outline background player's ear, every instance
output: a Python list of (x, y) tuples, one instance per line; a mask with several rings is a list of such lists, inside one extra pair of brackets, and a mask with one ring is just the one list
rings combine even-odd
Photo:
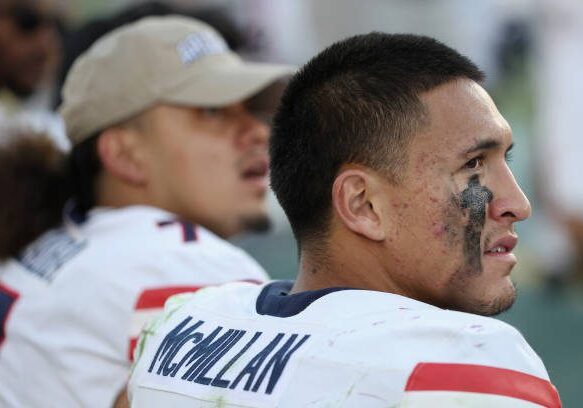
[(351, 167), (340, 171), (334, 182), (332, 190), (332, 202), (336, 214), (346, 228), (369, 239), (376, 241), (381, 241), (385, 239), (386, 235), (379, 206), (374, 203), (378, 200), (376, 196), (380, 193), (376, 177), (366, 169), (356, 167)]
[(111, 127), (100, 134), (97, 144), (97, 150), (104, 169), (115, 177), (126, 183), (134, 185), (145, 185), (147, 173), (140, 155), (140, 147), (137, 132), (131, 128), (117, 127)]

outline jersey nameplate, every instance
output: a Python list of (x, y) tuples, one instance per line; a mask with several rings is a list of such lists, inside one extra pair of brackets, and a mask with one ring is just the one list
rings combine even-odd
[(312, 335), (303, 333), (286, 333), (264, 328), (249, 329), (248, 323), (244, 329), (237, 327), (237, 323), (218, 326), (190, 316), (183, 320), (163, 337), (152, 360), (149, 361), (147, 386), (164, 389), (209, 400), (220, 398), (230, 402), (244, 403), (251, 396), (253, 401), (262, 400), (267, 403), (276, 402), (280, 384), (305, 347)]
[(81, 241), (77, 240), (61, 228), (47, 232), (24, 250), (16, 259), (27, 271), (46, 281), (51, 282), (55, 274), (58, 269), (82, 250), (86, 245), (86, 241)]

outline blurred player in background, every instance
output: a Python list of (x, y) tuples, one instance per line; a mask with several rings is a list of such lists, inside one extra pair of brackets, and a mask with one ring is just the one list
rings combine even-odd
[(159, 309), (170, 294), (234, 280), (264, 281), (266, 274), (250, 257), (223, 240), (245, 230), (264, 230), (268, 223), (265, 205), (268, 166), (267, 143), (270, 129), (256, 118), (252, 97), (292, 72), (291, 67), (243, 62), (213, 28), (199, 21), (183, 17), (145, 18), (106, 35), (77, 60), (66, 79), (61, 110), (73, 148), (66, 159), (44, 139), (19, 136), (1, 152), (0, 188), (6, 198), (2, 205), (3, 227), (11, 235), (1, 235), (0, 254), (6, 261), (0, 267), (0, 406), (111, 406), (126, 381), (133, 347), (141, 326)]
[(513, 327), (489, 317), (510, 308), (516, 296), (510, 273), (517, 260), (512, 252), (517, 242), (514, 224), (530, 216), (530, 206), (506, 163), (513, 144), (510, 127), (480, 84), (484, 76), (470, 60), (439, 42), (428, 37), (374, 33), (353, 37), (330, 46), (307, 64), (290, 82), (274, 122), (274, 133), (270, 142), (272, 186), (291, 223), (300, 251), (300, 268), (296, 283), (283, 281), (260, 285), (233, 283), (171, 298), (166, 314), (143, 332), (129, 389), (134, 407), (174, 406), (181, 407), (240, 406), (266, 407), (331, 406), (361, 407), (426, 406), (560, 407), (560, 400), (540, 359)]

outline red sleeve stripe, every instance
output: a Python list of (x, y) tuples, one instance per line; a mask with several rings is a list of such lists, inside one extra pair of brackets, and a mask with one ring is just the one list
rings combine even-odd
[(134, 360), (133, 356), (135, 347), (137, 346), (138, 338), (132, 338), (129, 340), (128, 353), (128, 360), (131, 362), (135, 361)]
[(479, 365), (459, 364), (425, 363), (418, 363), (409, 378), (406, 385), (406, 391), (457, 391), (501, 395), (524, 400), (550, 408), (561, 408), (561, 403), (557, 390), (550, 382), (541, 378), (521, 372), (507, 369)]
[(201, 286), (177, 286), (175, 287), (168, 287), (146, 290), (141, 293), (135, 305), (135, 309), (160, 308), (164, 306), (164, 304), (169, 297), (180, 293), (197, 291)]
[[(168, 287), (144, 290), (140, 295), (136, 302), (134, 309), (136, 310), (140, 309), (157, 308), (163, 307), (167, 299), (172, 296), (180, 293), (189, 292), (194, 292), (203, 287), (204, 286), (176, 286), (174, 287)], [(261, 284), (261, 281), (253, 279), (245, 279), (239, 281), (257, 284)], [(208, 286), (216, 286), (214, 285), (205, 285)]]
[[(172, 296), (181, 293), (190, 292), (194, 292), (203, 287), (204, 286), (177, 286), (173, 287), (168, 287), (144, 290), (137, 299), (134, 309), (136, 314), (140, 311), (145, 311), (145, 309), (160, 309), (160, 313), (167, 299)], [(130, 337), (128, 348), (128, 357), (130, 361), (133, 361), (133, 351), (137, 343), (138, 339), (137, 337)], [(242, 281), (256, 284), (260, 284), (260, 281), (253, 279), (247, 279)]]

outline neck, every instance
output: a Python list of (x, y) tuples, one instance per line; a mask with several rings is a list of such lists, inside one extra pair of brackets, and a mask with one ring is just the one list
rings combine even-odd
[(126, 183), (122, 182), (117, 179), (104, 174), (98, 177), (96, 185), (96, 205), (115, 208), (118, 208), (135, 205), (143, 205), (156, 206), (147, 193), (146, 189)]
[(300, 265), (297, 279), (292, 289), (292, 293), (335, 287), (347, 287), (387, 292), (401, 294), (400, 290), (391, 278), (391, 272), (383, 262), (382, 252), (386, 250), (383, 243), (375, 243), (355, 234), (339, 239), (331, 238), (323, 250), (313, 251), (309, 249), (302, 250), (300, 256)]

